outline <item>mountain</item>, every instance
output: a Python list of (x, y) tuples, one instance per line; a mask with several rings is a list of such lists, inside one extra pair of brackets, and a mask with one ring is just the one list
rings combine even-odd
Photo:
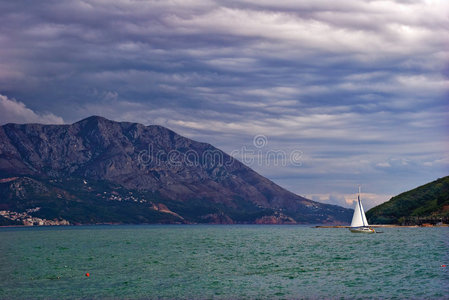
[(424, 222), (434, 222), (442, 219), (447, 221), (449, 218), (449, 176), (437, 180), (416, 188), (396, 196), (384, 203), (371, 209), (366, 214), (369, 222), (373, 224), (418, 224)]
[[(0, 206), (4, 219), (24, 222), (49, 224), (53, 222), (88, 223), (313, 223), (348, 223), (351, 217), (351, 210), (336, 206), (323, 204), (309, 200), (287, 191), (210, 144), (202, 143), (183, 137), (164, 127), (155, 125), (147, 126), (135, 123), (111, 121), (96, 115), (70, 125), (7, 124), (0, 127)], [(21, 217), (12, 217), (21, 212)]]

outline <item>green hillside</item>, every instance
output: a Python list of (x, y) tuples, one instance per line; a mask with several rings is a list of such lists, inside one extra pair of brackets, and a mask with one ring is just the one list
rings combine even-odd
[(449, 176), (448, 176), (403, 193), (392, 198), (388, 201), (380, 205), (373, 208), (366, 213), (368, 220), (371, 224), (396, 224), (407, 223), (411, 224), (433, 220), (443, 219), (447, 221), (449, 217)]
[(69, 177), (58, 179), (53, 179), (26, 176), (0, 179), (0, 226), (11, 225), (22, 225), (24, 220), (37, 224), (38, 220), (56, 220), (57, 224), (49, 225), (67, 225), (60, 222), (64, 220), (72, 224), (122, 223), (126, 224), (181, 223), (224, 223), (228, 220), (219, 218), (227, 215), (235, 222), (242, 223), (254, 223), (257, 218), (274, 214), (273, 210), (262, 208), (243, 202), (234, 209), (199, 198), (194, 201), (185, 202), (168, 199), (150, 191), (131, 189), (127, 189), (120, 185), (106, 181), (96, 180), (87, 181), (82, 178)]

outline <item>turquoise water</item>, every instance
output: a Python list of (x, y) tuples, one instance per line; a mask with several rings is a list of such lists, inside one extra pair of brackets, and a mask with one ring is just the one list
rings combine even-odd
[[(319, 229), (300, 226), (176, 225), (150, 225), (146, 226), (100, 226), (21, 228), (0, 228), (0, 299), (89, 299), (93, 298), (160, 299), (236, 299), (347, 298), (352, 299), (381, 298), (396, 299), (449, 298), (449, 269), (440, 266), (449, 263), (449, 228), (383, 228), (384, 233), (371, 235), (353, 234), (346, 229)], [(90, 273), (90, 277), (85, 276), (86, 271)]]

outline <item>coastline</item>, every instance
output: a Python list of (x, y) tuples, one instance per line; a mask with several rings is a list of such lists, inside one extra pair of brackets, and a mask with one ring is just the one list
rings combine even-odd
[[(85, 224), (53, 225), (24, 225), (20, 224), (14, 225), (1, 225), (0, 228), (20, 228), (43, 227), (71, 227), (94, 226), (99, 226), (108, 225), (112, 226), (117, 225), (257, 225), (269, 225), (292, 226), (297, 226), (295, 225), (303, 226), (307, 226), (307, 224), (216, 224), (212, 223), (196, 224), (171, 224), (157, 223), (151, 224), (147, 223), (141, 224), (135, 224), (113, 223), (98, 223), (94, 224)], [(386, 224), (377, 224), (375, 225), (369, 225), (369, 227), (376, 228), (414, 228), (437, 227), (449, 227), (449, 224), (433, 225), (429, 224), (417, 225), (408, 225)], [(350, 228), (350, 225), (312, 225), (312, 228)]]
[[(418, 225), (406, 225), (386, 224), (378, 224), (376, 225), (369, 225), (369, 227), (378, 228), (414, 228), (433, 227), (449, 227), (449, 224), (435, 225), (428, 224)], [(313, 228), (350, 228), (350, 226), (338, 225), (333, 226), (325, 225), (318, 225)]]

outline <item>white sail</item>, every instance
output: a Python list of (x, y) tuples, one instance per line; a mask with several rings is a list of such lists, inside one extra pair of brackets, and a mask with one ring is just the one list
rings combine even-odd
[(361, 201), (359, 201), (360, 205), (360, 209), (364, 225), (365, 226), (369, 226), (368, 221), (367, 221), (363, 206)]
[(366, 217), (360, 198), (360, 189), (359, 187), (359, 192), (358, 199), (355, 206), (352, 221), (350, 226), (352, 227), (356, 227), (369, 226)]

